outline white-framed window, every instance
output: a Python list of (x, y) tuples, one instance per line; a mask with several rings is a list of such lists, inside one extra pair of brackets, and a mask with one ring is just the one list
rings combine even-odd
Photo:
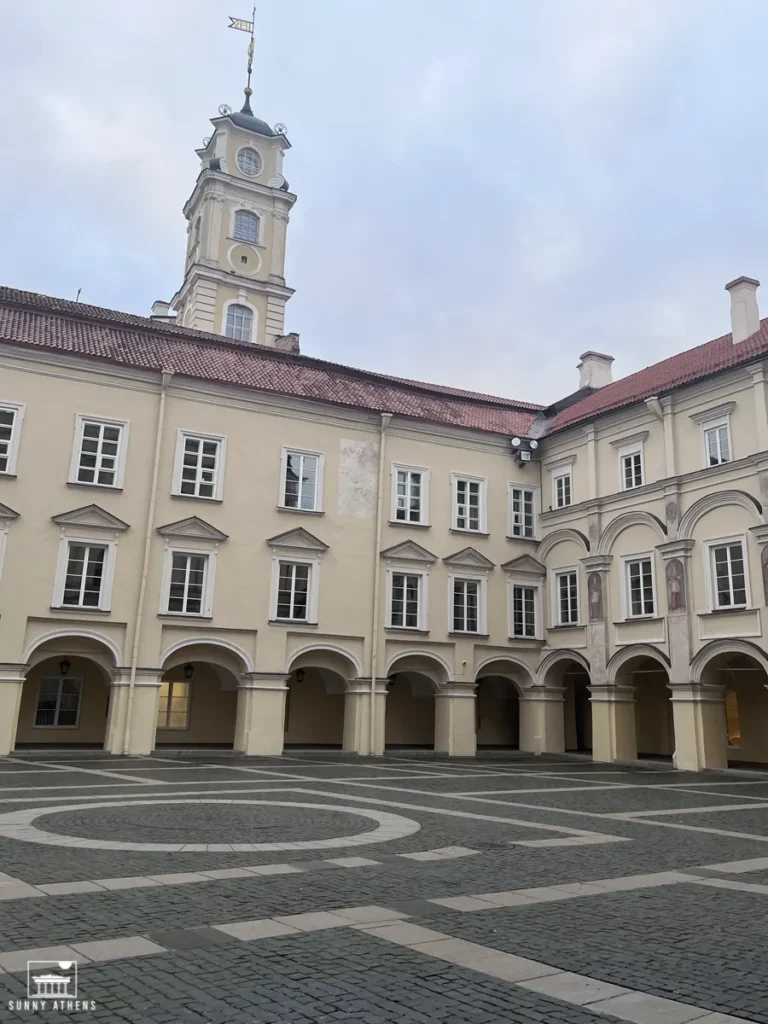
[(252, 341), (254, 315), (250, 307), (237, 303), (232, 303), (227, 307), (225, 325), (225, 335), (235, 340), (247, 342)]
[(655, 578), (653, 558), (651, 554), (628, 556), (623, 559), (625, 578), (625, 618), (632, 618), (655, 615), (656, 611), (655, 592)]
[(122, 488), (123, 484), (128, 434), (128, 422), (78, 414), (76, 417), (75, 440), (71, 462), (69, 482), (111, 488)]
[(391, 628), (425, 630), (427, 609), (426, 592), (427, 573), (410, 569), (393, 568), (388, 570), (387, 615), (387, 623)]
[(256, 214), (246, 210), (236, 210), (234, 216), (233, 237), (238, 240), (255, 244), (259, 243), (259, 234), (260, 222), (259, 218)]
[(302, 622), (313, 623), (317, 622), (317, 615), (319, 580), (319, 564), (315, 561), (302, 559), (276, 558), (273, 563), (271, 619), (280, 622)]
[(554, 473), (552, 480), (553, 482), (553, 505), (556, 509), (572, 505), (572, 473), (570, 468)]
[(451, 575), (449, 579), (449, 619), (451, 632), (464, 633), (485, 634), (487, 630), (486, 621), (486, 604), (487, 581), (485, 577), (466, 575)]
[(0, 402), (0, 475), (15, 475), (21, 429), (25, 408), (23, 404)]
[(159, 694), (156, 724), (156, 729), (184, 730), (189, 728), (191, 683), (187, 679), (182, 681), (162, 682)]
[(223, 492), (224, 467), (226, 450), (226, 438), (221, 436), (201, 434), (184, 430), (178, 430), (172, 493), (176, 495), (217, 500), (221, 500)]
[(538, 639), (540, 635), (540, 586), (526, 581), (516, 580), (509, 580), (508, 588), (510, 637), (515, 638)]
[(710, 603), (711, 610), (723, 610), (748, 607), (750, 591), (746, 538), (742, 537), (733, 537), (705, 543), (705, 556), (708, 562), (707, 569)]
[(181, 616), (212, 617), (213, 588), (215, 565), (215, 552), (169, 547), (166, 551), (161, 602), (161, 613)]
[(98, 539), (79, 539), (64, 536), (61, 541), (52, 603), (53, 607), (107, 611), (110, 607), (116, 547), (115, 542)]
[(487, 480), (483, 478), (452, 474), (453, 492), (453, 528), (457, 530), (485, 533), (487, 529), (486, 522), (486, 506)]
[(634, 446), (626, 449), (619, 449), (620, 478), (621, 490), (629, 490), (642, 486), (644, 482), (644, 469), (643, 450), (642, 446)]
[(429, 469), (393, 464), (391, 468), (391, 521), (401, 523), (412, 523), (422, 525), (429, 525)]
[(578, 570), (573, 567), (559, 570), (553, 573), (553, 614), (552, 618), (555, 626), (567, 626), (579, 624), (579, 601)]
[(71, 728), (75, 730), (78, 726), (83, 682), (81, 678), (63, 676), (57, 677), (41, 678), (39, 685), (34, 724), (38, 728)]
[(243, 147), (238, 151), (236, 159), (239, 170), (244, 174), (248, 176), (258, 176), (261, 172), (263, 164), (262, 159), (258, 151), (251, 147)]
[(539, 493), (537, 488), (524, 487), (511, 483), (509, 487), (510, 513), (510, 537), (533, 538), (537, 535), (537, 518), (539, 510)]
[(715, 466), (732, 461), (730, 433), (730, 421), (728, 417), (721, 422), (702, 424), (704, 451), (704, 461), (705, 467)]
[(324, 457), (321, 453), (289, 448), (282, 448), (281, 477), (279, 505), (284, 508), (317, 512), (322, 511), (323, 481), (324, 473)]

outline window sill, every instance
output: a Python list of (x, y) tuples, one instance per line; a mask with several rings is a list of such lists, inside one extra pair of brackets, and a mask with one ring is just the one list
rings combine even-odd
[(544, 642), (543, 638), (538, 636), (534, 637), (526, 636), (508, 636), (508, 641), (514, 643), (522, 643), (531, 645)]
[(0, 472), (0, 479), (5, 478), (16, 479), (18, 475), (14, 472)]
[(399, 520), (390, 520), (387, 521), (387, 525), (397, 527), (407, 527), (424, 530), (431, 529), (431, 524), (427, 523), (405, 521)]
[(559, 624), (548, 627), (548, 632), (559, 631), (571, 630), (579, 628), (582, 628), (583, 624), (576, 622), (575, 623), (563, 624)]
[(729, 616), (736, 615), (755, 610), (755, 609), (745, 605), (746, 606), (741, 606), (725, 608), (711, 609), (704, 613), (699, 613), (700, 618), (702, 615), (711, 616)]
[(212, 621), (213, 617), (212, 615), (204, 615), (195, 613), (173, 612), (161, 612), (157, 614), (159, 618), (180, 619), (186, 621), (193, 620)]
[(507, 535), (506, 538), (508, 541), (519, 542), (517, 541), (530, 542), (537, 544), (541, 541), (537, 536), (525, 536)]
[(449, 631), (447, 636), (454, 637), (473, 637), (479, 639), (490, 639), (490, 634), (471, 631)]
[(289, 513), (296, 513), (304, 515), (317, 516), (324, 516), (324, 510), (304, 509), (279, 505), (276, 507), (278, 512)]
[(488, 532), (466, 528), (453, 527), (449, 529), (449, 533), (462, 534), (467, 534), (475, 536), (486, 537), (491, 536)]
[(663, 617), (656, 614), (655, 612), (651, 614), (633, 616), (627, 616), (623, 619), (614, 621), (612, 625), (620, 625), (635, 622), (643, 622), (662, 621)]
[(237, 244), (245, 244), (257, 249), (264, 250), (265, 248), (264, 244), (258, 240), (256, 242), (241, 238), (232, 235), (227, 237), (227, 240)]
[(289, 627), (294, 626), (300, 626), (303, 628), (317, 628), (318, 624), (317, 622), (311, 622), (307, 620), (296, 620), (274, 619), (269, 619), (267, 624), (277, 626), (285, 626)]
[(89, 482), (73, 480), (68, 480), (66, 485), (79, 488), (92, 488), (104, 491), (110, 491), (120, 493), (123, 491), (122, 485), (101, 484), (94, 482)]
[(392, 634), (412, 635), (414, 634), (426, 636), (429, 635), (429, 630), (417, 628), (418, 627), (385, 627), (385, 633)]
[(172, 492), (170, 497), (173, 499), (200, 501), (212, 503), (222, 504), (223, 499), (211, 496), (211, 497), (199, 495), (190, 495)]
[(50, 611), (57, 612), (88, 614), (107, 615), (111, 614), (111, 609), (105, 609), (94, 607), (60, 605), (58, 606), (50, 605)]

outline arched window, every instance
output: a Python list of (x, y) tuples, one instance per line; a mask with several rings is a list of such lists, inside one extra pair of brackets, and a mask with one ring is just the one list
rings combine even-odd
[(234, 228), (234, 238), (251, 243), (257, 243), (259, 239), (259, 219), (257, 215), (244, 210), (239, 210), (235, 213)]
[(250, 308), (240, 304), (233, 304), (228, 307), (226, 321), (226, 327), (225, 332), (226, 336), (236, 340), (250, 342), (252, 339), (253, 314)]

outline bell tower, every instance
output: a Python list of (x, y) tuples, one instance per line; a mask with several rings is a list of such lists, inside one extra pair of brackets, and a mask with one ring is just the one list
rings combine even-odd
[(225, 105), (219, 106), (219, 115), (211, 120), (214, 132), (197, 151), (202, 165), (193, 191), (183, 210), (189, 225), (184, 281), (170, 303), (179, 325), (224, 335), (239, 341), (290, 349), (299, 347), (296, 335), (284, 336), (285, 304), (294, 292), (284, 282), (286, 235), (289, 213), (296, 199), (282, 174), (283, 158), (290, 146), (284, 124), (271, 127), (252, 113), (250, 80), (254, 38), (250, 38), (247, 82), (244, 105), (238, 113)]

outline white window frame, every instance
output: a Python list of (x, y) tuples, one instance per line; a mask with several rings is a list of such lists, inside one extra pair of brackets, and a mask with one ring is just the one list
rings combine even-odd
[[(318, 624), (319, 585), (320, 566), (318, 559), (296, 557), (276, 554), (273, 558), (270, 593), (270, 622), (286, 624)], [(307, 619), (292, 619), (278, 618), (277, 613), (280, 567), (284, 563), (309, 566), (309, 572), (307, 606)]]
[[(487, 534), (488, 478), (474, 475), (461, 473), (452, 473), (451, 477), (452, 483), (452, 512), (451, 521), (453, 530), (465, 533), (478, 535)], [(460, 482), (475, 483), (480, 485), (478, 494), (479, 502), (479, 522), (477, 530), (466, 526), (462, 527), (458, 526), (458, 486)]]
[(0, 471), (0, 476), (15, 476), (18, 456), (18, 452), (23, 421), (26, 407), (22, 404), (2, 400), (0, 404), (0, 411), (14, 412), (14, 419), (8, 448), (6, 469)]
[[(753, 607), (751, 592), (748, 539), (746, 533), (729, 537), (707, 540), (702, 545), (707, 593), (707, 601), (710, 612), (715, 612), (732, 610), (737, 611), (749, 610)], [(717, 593), (715, 577), (714, 548), (720, 547), (740, 542), (742, 549), (745, 581), (746, 601), (745, 605), (733, 605), (720, 607), (717, 603)]]
[(728, 460), (719, 462), (715, 465), (723, 465), (734, 461), (733, 442), (730, 418), (730, 413), (701, 423), (701, 432), (703, 456), (703, 467), (706, 469), (716, 468), (710, 464), (707, 437), (708, 432), (712, 430), (718, 430), (725, 428), (727, 440), (729, 456)]
[[(622, 574), (622, 611), (624, 620), (632, 620), (656, 618), (660, 617), (659, 599), (654, 552), (647, 551), (621, 556)], [(643, 611), (637, 614), (632, 614), (631, 605), (629, 563), (650, 560), (652, 593), (654, 609), (652, 613)]]
[[(386, 627), (390, 629), (418, 632), (426, 632), (428, 628), (428, 590), (429, 574), (426, 570), (403, 566), (392, 566), (387, 568), (386, 583)], [(418, 601), (417, 626), (393, 625), (392, 618), (393, 576), (396, 574), (416, 576), (420, 578)]]
[[(618, 462), (619, 466), (620, 490), (625, 491), (634, 490), (645, 485), (646, 481), (644, 450), (644, 446), (643, 442), (634, 442), (618, 449)], [(628, 458), (633, 458), (639, 454), (640, 462), (640, 472), (641, 478), (639, 484), (632, 483), (629, 487), (626, 482), (624, 461)]]
[[(512, 539), (538, 539), (539, 531), (539, 518), (541, 510), (541, 492), (539, 487), (521, 484), (511, 480), (508, 484), (508, 536)], [(517, 534), (514, 531), (513, 492), (517, 490), (530, 493), (532, 497), (532, 532), (529, 537), (523, 533)]]
[[(123, 489), (129, 429), (129, 422), (101, 416), (77, 413), (75, 419), (75, 428), (74, 439), (68, 483), (83, 487), (95, 487), (110, 490), (118, 490)], [(78, 474), (84, 426), (90, 423), (117, 427), (121, 430), (115, 469), (115, 481), (111, 484), (78, 480)]]
[[(38, 679), (37, 695), (34, 706), (32, 725), (33, 729), (70, 729), (75, 730), (79, 728), (79, 724), (83, 701), (84, 679), (79, 676), (46, 676)], [(61, 725), (56, 720), (60, 711), (62, 685), (64, 681), (77, 682), (79, 686), (76, 722), (70, 725)], [(37, 717), (39, 706), (41, 685), (45, 681), (58, 680), (58, 687), (56, 707), (54, 713), (54, 722), (50, 724), (37, 724)]]
[[(230, 237), (234, 240), (249, 245), (260, 245), (262, 236), (262, 219), (256, 211), (243, 207), (235, 207), (232, 212), (232, 216)], [(244, 238), (237, 234), (237, 218), (238, 214), (243, 214), (256, 219), (256, 239), (252, 239)]]
[[(482, 636), (488, 634), (487, 619), (487, 590), (488, 580), (486, 576), (479, 574), (457, 572), (449, 574), (448, 599), (448, 633), (470, 636)], [(473, 631), (467, 630), (456, 630), (454, 623), (454, 582), (466, 582), (478, 584), (477, 630)]]
[[(156, 729), (166, 731), (188, 731), (190, 727), (191, 717), (192, 691), (192, 680), (188, 680), (184, 679), (171, 681), (163, 680), (161, 686), (165, 685), (169, 687), (168, 694), (168, 702), (166, 706), (165, 719), (166, 724), (162, 725), (156, 723)], [(186, 715), (186, 720), (184, 725), (180, 726), (167, 724), (169, 716), (171, 712), (171, 702), (173, 694), (173, 687), (184, 683), (188, 688)], [(159, 704), (158, 706), (158, 716), (159, 714)]]
[[(255, 344), (258, 337), (258, 311), (252, 304), (243, 298), (238, 296), (226, 302), (222, 310), (222, 314), (220, 334), (226, 338), (231, 342), (238, 344)], [(237, 339), (231, 336), (227, 335), (227, 323), (228, 313), (231, 306), (242, 306), (250, 310), (252, 316), (251, 333), (251, 337), (247, 341), (242, 339)]]
[[(221, 501), (223, 497), (223, 490), (226, 455), (226, 436), (208, 434), (193, 430), (179, 428), (177, 432), (177, 437), (172, 486), (172, 495), (184, 498), (205, 501)], [(214, 480), (214, 493), (210, 496), (195, 494), (184, 494), (181, 490), (183, 463), (185, 443), (187, 438), (216, 442), (218, 447)]]
[[(115, 567), (117, 542), (93, 535), (80, 537), (69, 533), (62, 536), (60, 540), (51, 606), (74, 612), (83, 611), (87, 612), (110, 611)], [(69, 556), (70, 544), (102, 547), (106, 549), (99, 602), (97, 606), (65, 605), (63, 601)]]
[[(576, 628), (581, 620), (582, 612), (581, 589), (581, 581), (578, 566), (565, 566), (551, 571), (551, 607), (550, 611), (552, 627)], [(576, 620), (568, 623), (561, 621), (560, 590), (560, 577), (576, 574)]]
[[(553, 510), (570, 507), (574, 504), (573, 495), (574, 497), (573, 478), (572, 466), (569, 466), (553, 472), (552, 477), (552, 504)], [(558, 481), (567, 478), (569, 482), (569, 501), (563, 504), (558, 504)]]
[[(291, 512), (322, 512), (324, 509), (323, 502), (325, 453), (291, 446), (283, 446), (281, 454), (280, 489), (278, 500), (278, 507)], [(317, 466), (314, 508), (308, 509), (286, 505), (285, 496), (287, 479), (288, 457), (293, 454), (318, 458)]]
[[(429, 526), (429, 506), (430, 472), (427, 468), (399, 463), (392, 463), (390, 471), (391, 482), (390, 489), (390, 522), (398, 525)], [(398, 472), (421, 475), (421, 499), (420, 516), (419, 520), (397, 519), (398, 502), (397, 485), (397, 476)]]
[[(535, 581), (517, 577), (509, 577), (507, 583), (508, 639), (513, 640), (541, 640), (543, 636), (542, 611), (542, 586), (538, 579)], [(522, 587), (534, 589), (534, 636), (527, 636), (514, 633), (514, 587)]]
[[(264, 160), (262, 154), (255, 146), (249, 145), (244, 145), (239, 148), (236, 154), (235, 164), (239, 172), (249, 179), (253, 179), (258, 177), (263, 173), (264, 167)], [(255, 153), (258, 159), (258, 170), (251, 172), (246, 171), (241, 168), (239, 160), (240, 156), (244, 151), (251, 151)]]
[[(169, 544), (165, 550), (161, 590), (160, 611), (162, 615), (194, 619), (211, 618), (213, 613), (213, 602), (216, 562), (217, 551), (213, 549)], [(207, 560), (203, 585), (203, 592), (200, 612), (191, 612), (170, 610), (169, 605), (173, 554), (179, 554), (203, 557)]]

